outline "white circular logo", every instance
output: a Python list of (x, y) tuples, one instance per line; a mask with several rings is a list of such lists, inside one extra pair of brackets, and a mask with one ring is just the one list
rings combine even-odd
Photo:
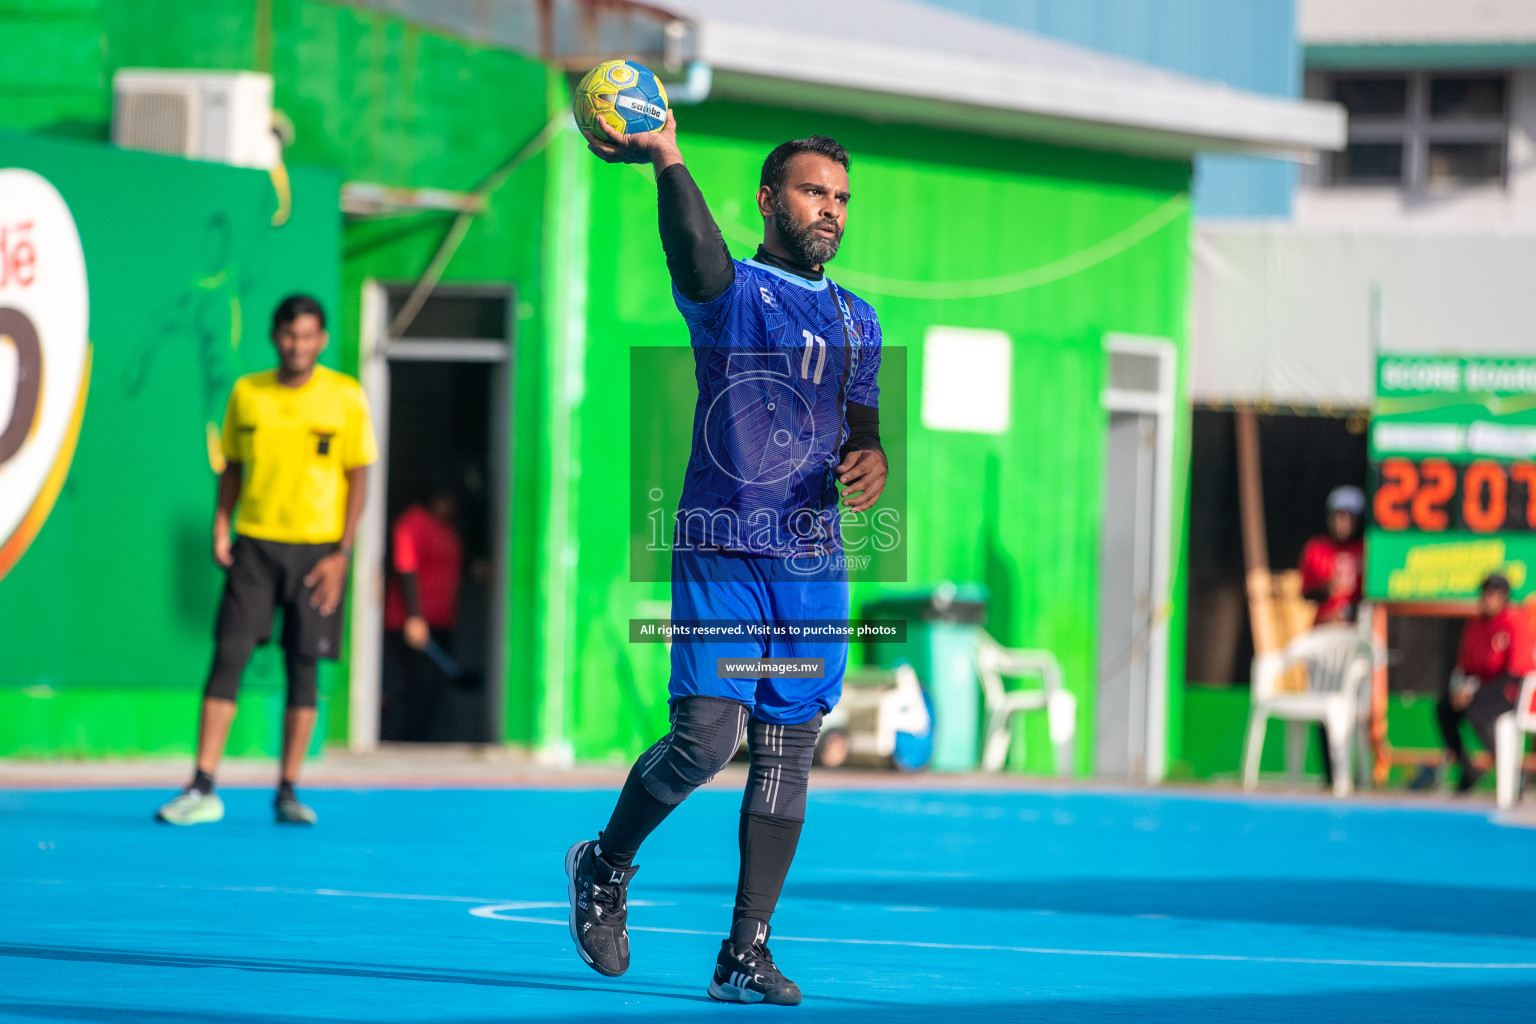
[(75, 223), (61, 195), (46, 179), (28, 169), (0, 169), (0, 578), (16, 563), (46, 519), (69, 468), (83, 413), (89, 371), (88, 294), (84, 256)]
[(772, 484), (786, 481), (810, 460), (816, 444), (814, 413), (809, 403), (790, 383), (776, 377), (750, 376), (734, 380), (712, 401), (705, 415), (704, 443), (710, 459), (723, 473), (744, 484)]

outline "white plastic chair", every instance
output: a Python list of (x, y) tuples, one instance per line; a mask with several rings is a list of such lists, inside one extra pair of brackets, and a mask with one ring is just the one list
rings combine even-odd
[[(1252, 698), (1243, 763), (1244, 789), (1256, 789), (1266, 725), (1270, 717), (1288, 721), (1287, 771), (1296, 772), (1305, 750), (1306, 732), (1303, 722), (1316, 721), (1324, 724), (1333, 764), (1333, 793), (1344, 797), (1352, 791), (1351, 744), (1359, 754), (1361, 778), (1370, 779), (1368, 744), (1360, 733), (1369, 721), (1361, 700), (1367, 694), (1373, 666), (1373, 650), (1354, 625), (1342, 623), (1319, 626), (1289, 643), (1281, 652), (1257, 656), (1252, 665)], [(1282, 675), (1294, 664), (1307, 665), (1307, 690), (1298, 692), (1279, 692), (1278, 685)]]
[[(986, 719), (983, 740), (982, 770), (996, 773), (1005, 766), (1013, 736), (1012, 719), (1015, 714), (1044, 709), (1047, 714), (1055, 774), (1069, 777), (1073, 771), (1076, 718), (1076, 698), (1064, 688), (1061, 666), (1050, 651), (1004, 648), (983, 631), (978, 640), (976, 665), (983, 689)], [(1003, 680), (1039, 677), (1042, 685), (1039, 689), (1006, 690)]]
[(1497, 805), (1502, 809), (1508, 809), (1518, 802), (1527, 734), (1536, 732), (1536, 672), (1524, 678), (1515, 709), (1500, 716), (1495, 725), (1495, 756)]

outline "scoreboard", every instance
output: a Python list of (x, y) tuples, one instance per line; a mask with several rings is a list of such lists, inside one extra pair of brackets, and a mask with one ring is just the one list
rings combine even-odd
[(1504, 571), (1518, 597), (1529, 590), (1527, 567), (1536, 562), (1536, 360), (1464, 357), (1381, 356), (1377, 368), (1377, 395), (1370, 433), (1370, 499), (1366, 527), (1366, 593), (1370, 599), (1402, 602), (1468, 600), (1475, 597), (1479, 582), (1489, 571)]
[(1413, 530), (1428, 534), (1451, 532), (1488, 534), (1536, 529), (1536, 502), (1531, 501), (1536, 489), (1536, 462), (1500, 463), (1489, 459), (1457, 464), (1444, 458), (1413, 458), (1393, 456), (1372, 464), (1372, 523), (1382, 531), (1397, 532)]

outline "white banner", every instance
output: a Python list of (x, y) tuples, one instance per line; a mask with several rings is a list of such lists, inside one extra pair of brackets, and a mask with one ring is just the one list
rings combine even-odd
[(61, 195), (46, 179), (28, 169), (0, 169), (0, 577), (16, 562), (44, 522), (68, 471), (83, 411), (88, 369), (88, 294), (84, 256), (74, 220)]

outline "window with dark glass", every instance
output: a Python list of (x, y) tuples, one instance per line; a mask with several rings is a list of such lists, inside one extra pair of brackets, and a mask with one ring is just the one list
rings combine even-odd
[(1484, 182), (1501, 179), (1503, 175), (1504, 149), (1502, 143), (1484, 142), (1458, 142), (1454, 143), (1430, 143), (1428, 151), (1426, 182), (1431, 185)]
[(1429, 113), (1432, 120), (1462, 119), (1503, 121), (1505, 114), (1506, 79), (1502, 76), (1462, 76), (1444, 75), (1431, 78), (1429, 88)]
[(1341, 181), (1378, 183), (1397, 182), (1402, 178), (1404, 145), (1400, 143), (1363, 142), (1350, 144), (1346, 150), (1334, 156), (1334, 178)]
[(1332, 185), (1390, 185), (1412, 190), (1433, 190), (1502, 184), (1505, 178), (1508, 125), (1508, 76), (1504, 74), (1453, 72), (1375, 72), (1328, 76), (1322, 96), (1344, 105), (1349, 117), (1347, 148), (1328, 160), (1326, 178)]
[(1391, 117), (1402, 119), (1407, 112), (1408, 80), (1406, 76), (1391, 77), (1340, 78), (1335, 81), (1333, 99), (1345, 107), (1351, 120)]

